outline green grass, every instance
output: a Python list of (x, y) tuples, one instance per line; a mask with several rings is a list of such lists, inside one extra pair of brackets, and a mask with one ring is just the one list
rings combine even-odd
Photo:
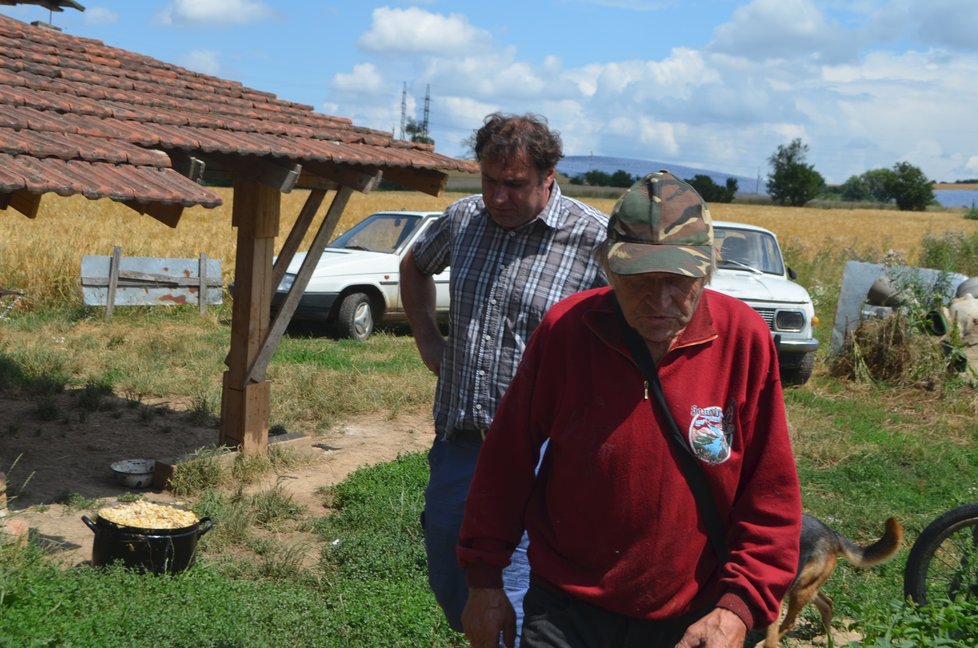
[[(389, 464), (363, 469), (324, 495), (336, 512), (311, 524), (324, 548), (321, 564), (303, 569), (295, 552), (267, 536), (302, 523), (287, 498), (271, 489), (255, 497), (228, 487), (268, 469), (268, 465), (234, 464), (223, 466), (203, 452), (199, 465), (181, 463), (179, 492), (196, 494), (195, 511), (221, 521), (201, 541), (201, 564), (178, 578), (141, 577), (114, 570), (52, 569), (37, 555), (0, 547), (0, 645), (79, 646), (155, 642), (159, 645), (460, 646), (464, 642), (447, 628), (427, 587), (418, 519), (426, 473), (423, 455), (409, 455)], [(885, 518), (895, 515), (907, 529), (907, 547), (930, 520), (957, 504), (978, 499), (978, 399), (973, 388), (958, 380), (933, 390), (860, 384), (828, 377), (823, 349), (812, 382), (786, 391), (786, 404), (806, 508), (855, 541), (865, 545), (880, 536)], [(169, 411), (143, 402), (149, 398), (183, 403), (187, 417), (210, 422), (216, 414), (229, 337), (228, 305), (201, 317), (192, 309), (119, 309), (111, 323), (102, 323), (100, 312), (67, 309), (31, 312), (0, 323), (0, 390), (34, 400), (37, 420), (74, 422), (111, 404), (148, 421)], [(349, 415), (428, 410), (435, 382), (420, 361), (410, 335), (384, 330), (363, 344), (321, 337), (284, 337), (268, 369), (272, 385), (271, 422), (278, 430), (319, 434)], [(856, 570), (843, 561), (824, 589), (835, 601), (837, 628), (851, 618), (876, 646), (932, 645), (920, 637), (932, 623), (935, 637), (947, 627), (973, 632), (975, 618), (952, 610), (931, 613), (902, 607), (903, 550), (892, 562), (870, 570)], [(813, 296), (822, 322), (816, 330), (823, 348), (827, 348), (845, 259), (869, 257), (834, 248), (812, 253), (789, 245), (784, 252)], [(30, 436), (33, 421), (23, 420), (0, 427), (0, 434)], [(806, 624), (818, 626), (814, 610), (805, 610)], [(72, 389), (72, 400), (51, 398)], [(236, 549), (248, 559), (226, 559)]]
[[(350, 646), (453, 647), (465, 645), (461, 637), (448, 628), (427, 587), (419, 517), (426, 472), (425, 456), (416, 452), (385, 465), (359, 470), (328, 494), (336, 513), (317, 522), (316, 529), (326, 542), (320, 567), (303, 574), (276, 546), (267, 546), (268, 557), (253, 569), (206, 558), (206, 548), (194, 567), (176, 576), (141, 575), (118, 568), (98, 569), (84, 566), (65, 571), (50, 564), (36, 549), (0, 544), (0, 646), (97, 646), (109, 648), (135, 645), (240, 647), (303, 646), (346, 648)], [(211, 491), (196, 504), (199, 513), (221, 517), (221, 522), (201, 542), (217, 537), (220, 527), (234, 526), (235, 518), (255, 516), (236, 527), (244, 534), (253, 522), (268, 524), (294, 518), (298, 511), (274, 488), (250, 499), (240, 494), (228, 498)]]

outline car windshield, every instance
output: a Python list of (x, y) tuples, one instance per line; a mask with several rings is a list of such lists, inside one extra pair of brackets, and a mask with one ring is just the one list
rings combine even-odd
[(388, 253), (394, 253), (400, 245), (406, 242), (421, 220), (420, 216), (391, 213), (379, 213), (368, 217), (334, 240), (326, 247), (333, 248), (359, 250)]
[(717, 264), (719, 268), (738, 269), (780, 275), (784, 274), (783, 260), (775, 238), (770, 233), (751, 230), (718, 228), (714, 232), (714, 245), (716, 253)]

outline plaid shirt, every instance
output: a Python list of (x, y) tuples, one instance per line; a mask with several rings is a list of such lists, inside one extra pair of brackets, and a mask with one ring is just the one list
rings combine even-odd
[(412, 250), (421, 272), (434, 275), (450, 265), (450, 309), (451, 327), (440, 371), (433, 411), (437, 433), (449, 437), (458, 429), (488, 430), (499, 402), (515, 374), (530, 335), (552, 305), (571, 294), (607, 283), (593, 252), (605, 239), (608, 218), (605, 214), (578, 201), (563, 196), (555, 181), (547, 206), (534, 220), (512, 231), (501, 228), (491, 220), (480, 195), (467, 197), (450, 205), (440, 219), (424, 233)]

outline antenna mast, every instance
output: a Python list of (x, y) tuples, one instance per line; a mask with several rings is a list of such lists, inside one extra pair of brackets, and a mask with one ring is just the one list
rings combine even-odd
[(424, 138), (428, 138), (429, 118), (430, 96), (430, 84), (426, 86), (426, 94), (424, 108), (424, 115), (421, 127), (421, 133)]
[(404, 82), (403, 85), (401, 105), (400, 135), (400, 139), (403, 140), (405, 139), (406, 114), (406, 105), (407, 89), (406, 82)]

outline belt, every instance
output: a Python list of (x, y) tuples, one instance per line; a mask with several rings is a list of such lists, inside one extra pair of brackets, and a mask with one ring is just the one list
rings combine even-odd
[(487, 431), (468, 428), (464, 429), (455, 429), (452, 435), (446, 435), (445, 439), (448, 441), (475, 443), (483, 443)]

